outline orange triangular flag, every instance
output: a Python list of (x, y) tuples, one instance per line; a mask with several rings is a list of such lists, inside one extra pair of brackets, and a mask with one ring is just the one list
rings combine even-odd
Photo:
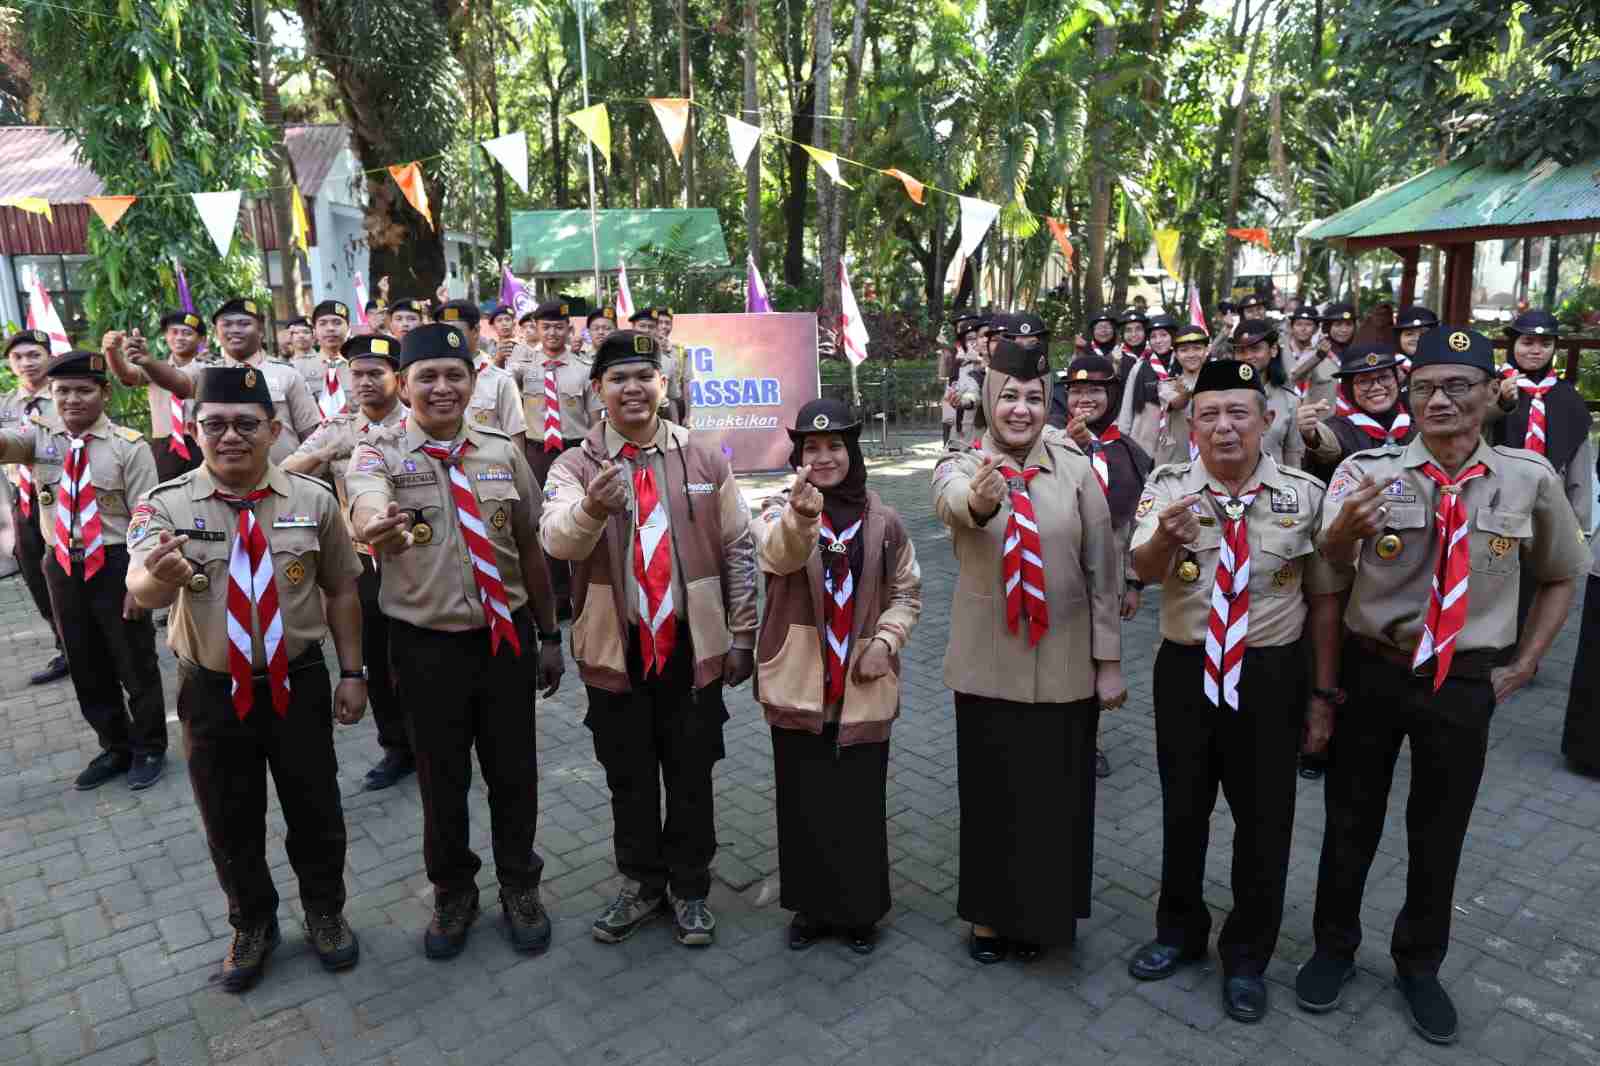
[(1074, 250), (1068, 238), (1066, 226), (1056, 218), (1045, 216), (1045, 220), (1052, 234), (1065, 255), (1069, 269), (1073, 262)]
[(1263, 227), (1253, 227), (1251, 228), (1231, 228), (1227, 230), (1227, 234), (1243, 241), (1258, 244), (1270, 253), (1271, 249), (1270, 237), (1267, 229)]
[(414, 162), (401, 166), (389, 166), (388, 170), (412, 207), (426, 219), (431, 228), (436, 228), (431, 213), (427, 191), (419, 163)]
[(681, 163), (683, 149), (686, 137), (690, 100), (683, 98), (649, 98), (648, 101), (652, 107), (660, 124), (663, 133), (674, 153), (675, 159)]
[(889, 168), (882, 172), (887, 175), (899, 179), (904, 185), (908, 196), (919, 205), (924, 205), (924, 184), (907, 174), (895, 168)]
[(105, 225), (108, 230), (113, 228), (138, 198), (134, 196), (92, 196), (85, 198), (88, 204)]

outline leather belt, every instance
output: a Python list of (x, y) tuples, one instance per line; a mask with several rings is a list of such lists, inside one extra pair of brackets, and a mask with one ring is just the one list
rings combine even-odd
[[(1411, 664), (1415, 652), (1401, 649), (1366, 636), (1357, 634), (1352, 637), (1354, 644), (1365, 653), (1402, 669), (1415, 679), (1433, 679), (1436, 671), (1436, 661), (1431, 659), (1415, 669)], [(1454, 679), (1487, 680), (1499, 654), (1498, 650), (1482, 649), (1469, 651), (1458, 651), (1452, 658), (1449, 677)]]

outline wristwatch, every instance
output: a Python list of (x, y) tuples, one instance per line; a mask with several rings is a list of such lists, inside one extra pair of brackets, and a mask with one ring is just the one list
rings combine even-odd
[(341, 679), (361, 680), (365, 681), (368, 680), (368, 674), (367, 667), (365, 665), (355, 670), (346, 670), (342, 669), (340, 675)]
[(1315, 697), (1323, 700), (1335, 706), (1340, 706), (1346, 702), (1347, 694), (1343, 689), (1328, 689), (1313, 687), (1310, 693)]
[(538, 632), (538, 639), (541, 644), (550, 645), (559, 645), (562, 640), (562, 635), (559, 629), (552, 633)]

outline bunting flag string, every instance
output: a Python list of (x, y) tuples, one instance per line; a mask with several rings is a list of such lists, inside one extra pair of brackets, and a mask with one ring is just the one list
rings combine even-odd
[(419, 162), (414, 161), (403, 166), (390, 166), (388, 170), (410, 205), (425, 218), (431, 228), (437, 229), (432, 216), (426, 185), (421, 170)]
[(664, 136), (672, 149), (675, 160), (681, 164), (683, 149), (687, 134), (690, 101), (685, 98), (649, 98), (649, 102), (658, 120)]
[(832, 152), (809, 145), (802, 144), (801, 146), (817, 165), (821, 169), (827, 174), (834, 184), (849, 188), (854, 188), (842, 179), (838, 166), (839, 156)]
[(53, 214), (49, 201), (43, 197), (33, 196), (13, 196), (0, 199), (0, 207), (13, 207), (22, 211), (42, 216), (53, 225)]
[(526, 132), (518, 131), (484, 141), (479, 144), (507, 173), (522, 192), (527, 193), (529, 178), (529, 153)]
[(228, 254), (237, 223), (242, 194), (241, 190), (189, 194), (195, 207), (220, 256), (225, 258)]
[(882, 171), (883, 174), (896, 178), (902, 182), (909, 197), (919, 206), (925, 204), (925, 187), (923, 183), (896, 168), (890, 168)]
[(569, 114), (565, 117), (583, 132), (604, 157), (608, 166), (610, 165), (611, 135), (609, 116), (606, 103), (602, 102)]
[(958, 195), (961, 209), (961, 241), (958, 253), (965, 258), (970, 258), (992, 225), (1000, 210), (1000, 205), (979, 199)]
[(755, 148), (763, 133), (763, 128), (745, 122), (731, 115), (725, 115), (728, 134), (737, 167), (742, 170), (746, 167), (751, 151)]
[(1258, 244), (1267, 251), (1272, 252), (1270, 238), (1267, 228), (1261, 227), (1253, 227), (1251, 228), (1231, 228), (1226, 231), (1228, 235), (1245, 242)]
[(85, 198), (88, 204), (108, 230), (113, 229), (130, 207), (137, 201), (138, 197), (132, 196), (93, 196)]
[(1053, 217), (1045, 216), (1045, 222), (1065, 257), (1067, 262), (1068, 269), (1072, 268), (1074, 257), (1074, 248), (1070, 242), (1065, 224)]

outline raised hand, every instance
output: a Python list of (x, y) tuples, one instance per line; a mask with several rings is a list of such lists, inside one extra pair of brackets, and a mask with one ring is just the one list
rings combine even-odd
[(386, 554), (397, 555), (411, 548), (415, 544), (410, 530), (411, 516), (400, 509), (398, 503), (391, 501), (384, 512), (369, 520), (360, 532), (360, 539), (375, 550)]
[(1388, 506), (1381, 501), (1380, 495), (1382, 486), (1368, 474), (1362, 480), (1357, 488), (1346, 496), (1338, 514), (1328, 529), (1327, 539), (1346, 542), (1373, 537), (1384, 527), (1388, 516)]
[(623, 467), (607, 459), (600, 471), (590, 482), (587, 488), (583, 506), (593, 517), (601, 518), (624, 512), (628, 505), (628, 490)]
[(969, 508), (975, 516), (992, 515), (999, 507), (1008, 494), (1006, 479), (1000, 471), (1000, 460), (985, 453), (978, 469), (974, 474), (969, 487)]
[(1087, 419), (1081, 416), (1076, 416), (1070, 419), (1066, 427), (1066, 431), (1073, 441), (1081, 447), (1087, 448), (1091, 444), (1092, 436), (1088, 428)]
[(1176, 501), (1163, 510), (1159, 516), (1159, 527), (1165, 536), (1179, 544), (1191, 543), (1198, 539), (1201, 528), (1199, 518), (1194, 512), (1192, 508), (1201, 498), (1199, 494), (1190, 494)]
[(816, 518), (823, 509), (824, 503), (822, 494), (818, 488), (809, 482), (811, 467), (808, 463), (798, 471), (790, 489), (789, 503), (792, 508), (803, 517), (810, 519)]
[(145, 568), (152, 578), (170, 586), (185, 586), (195, 574), (193, 566), (181, 553), (181, 549), (188, 543), (188, 536), (175, 535), (169, 531), (161, 531), (158, 544), (145, 559)]
[(1498, 387), (1498, 399), (1501, 407), (1514, 407), (1518, 398), (1518, 376), (1510, 375), (1502, 378)]

